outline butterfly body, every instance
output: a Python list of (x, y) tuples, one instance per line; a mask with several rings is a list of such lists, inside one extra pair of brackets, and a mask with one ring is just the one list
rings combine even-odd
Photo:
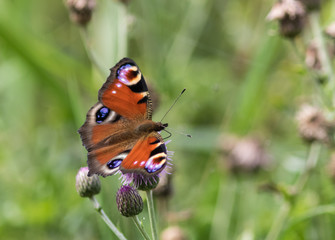
[(167, 160), (167, 153), (165, 144), (159, 133), (163, 129), (168, 125), (157, 122), (151, 120), (152, 113), (150, 96), (144, 79), (138, 67), (132, 59), (124, 58), (111, 69), (111, 73), (107, 80), (99, 91), (98, 96), (98, 102), (88, 111), (85, 122), (79, 131), (83, 144), (88, 152), (88, 159), (89, 175), (96, 174), (104, 176), (112, 175), (120, 170), (123, 173), (138, 173), (148, 177), (159, 174), (165, 167)]

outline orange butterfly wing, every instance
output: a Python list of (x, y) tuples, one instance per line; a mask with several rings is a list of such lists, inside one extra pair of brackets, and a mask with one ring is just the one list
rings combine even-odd
[(83, 144), (88, 151), (88, 157), (89, 175), (96, 174), (104, 176), (112, 175), (117, 172), (122, 161), (128, 154), (140, 137), (135, 134), (135, 129), (140, 123), (146, 119), (151, 119), (151, 103), (146, 84), (144, 79), (136, 63), (130, 59), (124, 58), (111, 69), (111, 73), (107, 80), (99, 91), (98, 102), (88, 111), (85, 123), (78, 131), (81, 137)]
[(119, 114), (124, 117), (130, 119), (136, 119), (140, 118), (145, 119), (151, 119), (151, 101), (149, 95), (147, 86), (143, 77), (138, 67), (135, 62), (130, 59), (126, 58), (120, 61), (116, 66), (111, 69), (111, 73), (106, 82), (99, 91), (99, 101), (107, 107), (111, 109)]
[(156, 174), (160, 172), (164, 168), (167, 163), (167, 151), (165, 145), (160, 136), (157, 132), (153, 132), (148, 135), (142, 138), (138, 141), (125, 159), (121, 163), (120, 169), (123, 173), (127, 173), (140, 172), (148, 176)]

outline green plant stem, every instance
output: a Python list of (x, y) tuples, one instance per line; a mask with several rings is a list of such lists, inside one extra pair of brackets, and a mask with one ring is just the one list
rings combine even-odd
[(335, 205), (333, 204), (329, 204), (331, 205), (326, 205), (318, 206), (300, 215), (295, 217), (290, 220), (286, 229), (288, 229), (292, 227), (297, 224), (302, 223), (300, 222), (305, 221), (317, 216), (328, 214), (330, 214), (334, 215), (335, 213)]
[(312, 75), (312, 78), (316, 80), (318, 80), (320, 77), (318, 73), (314, 71), (313, 71), (307, 66), (305, 61), (305, 57), (304, 53), (301, 52), (306, 50), (299, 50), (298, 43), (297, 44), (298, 39), (296, 38), (290, 41), (293, 47), (293, 49), (295, 53), (299, 59), (301, 63), (302, 64), (303, 64), (310, 75)]
[(150, 222), (151, 227), (152, 235), (153, 240), (158, 240), (158, 235), (156, 223), (155, 216), (154, 205), (153, 201), (153, 197), (152, 190), (147, 190), (146, 193), (147, 198), (148, 210)]
[(287, 202), (285, 201), (282, 205), (276, 218), (272, 225), (272, 226), (268, 234), (265, 239), (266, 240), (273, 240), (277, 239), (282, 229), (291, 209), (291, 205)]
[(233, 214), (233, 210), (236, 203), (237, 191), (238, 187), (237, 180), (231, 181), (226, 185), (230, 187), (228, 189), (224, 187), (225, 185), (224, 179), (221, 179), (218, 190), (218, 194), (215, 208), (212, 221), (210, 234), (208, 239), (217, 239), (218, 235), (222, 239), (229, 239), (229, 231), (232, 219)]
[(150, 237), (149, 236), (144, 229), (137, 216), (133, 216), (132, 218), (136, 226), (142, 235), (144, 239), (149, 240), (150, 240)]
[[(312, 169), (316, 166), (320, 153), (321, 147), (320, 143), (315, 142), (311, 144), (308, 156), (305, 167), (303, 171), (297, 180), (293, 187), (294, 195), (291, 197), (297, 196), (303, 189), (310, 175)], [(277, 239), (281, 232), (284, 227), (285, 221), (286, 223), (291, 209), (293, 206), (293, 202), (286, 199), (283, 203), (276, 218), (273, 223), (269, 232), (265, 240), (273, 240)]]
[(301, 43), (299, 44), (301, 45), (303, 44), (300, 39), (296, 38), (294, 38), (294, 39), (290, 41), (292, 43), (293, 49), (294, 50), (302, 65), (304, 65), (307, 72), (307, 75), (313, 80), (312, 83), (314, 85), (317, 92), (317, 95), (321, 97), (322, 100), (328, 107), (333, 104), (332, 103), (331, 99), (328, 98), (325, 93), (320, 87), (319, 81), (321, 78), (322, 77), (318, 71), (315, 71), (309, 67), (307, 65), (305, 61), (305, 55), (301, 52), (306, 50), (299, 50), (298, 43), (296, 42), (300, 40)]
[(118, 239), (123, 240), (127, 240), (124, 236), (116, 227), (113, 223), (105, 213), (97, 200), (93, 195), (90, 199), (92, 202), (95, 209), (100, 215), (101, 217), (107, 225), (118, 238)]
[(325, 90), (327, 95), (332, 99), (333, 107), (335, 106), (335, 80), (334, 73), (332, 69), (332, 65), (329, 56), (323, 35), (322, 34), (322, 29), (320, 25), (320, 21), (319, 12), (315, 11), (310, 14), (310, 19), (311, 27), (317, 46), (320, 58), (322, 69), (327, 78), (327, 83), (326, 88)]
[(294, 189), (293, 189), (296, 194), (300, 193), (305, 185), (309, 177), (310, 173), (314, 168), (316, 166), (321, 149), (321, 144), (317, 142), (313, 142), (310, 147), (310, 151), (306, 163), (304, 171), (301, 174), (297, 180), (294, 186)]
[(88, 32), (86, 27), (81, 27), (80, 30), (80, 35), (82, 39), (87, 55), (94, 66), (98, 69), (99, 73), (103, 76), (105, 75), (105, 70), (102, 63), (99, 62), (98, 58), (95, 53), (91, 46), (91, 45)]

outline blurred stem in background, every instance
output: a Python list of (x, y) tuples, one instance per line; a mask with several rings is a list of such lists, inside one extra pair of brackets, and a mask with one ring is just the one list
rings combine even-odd
[(276, 218), (273, 223), (267, 236), (266, 235), (266, 240), (274, 240), (278, 238), (285, 225), (288, 220), (291, 210), (294, 206), (294, 200), (302, 191), (304, 187), (307, 182), (311, 172), (315, 167), (319, 158), (321, 149), (321, 144), (317, 142), (313, 142), (310, 146), (309, 154), (305, 163), (305, 167), (296, 182), (292, 187), (292, 191), (288, 197), (290, 198), (285, 198), (280, 208)]
[(326, 84), (325, 89), (326, 94), (328, 97), (332, 102), (332, 110), (334, 110), (335, 108), (335, 79), (333, 70), (327, 47), (324, 40), (323, 31), (320, 24), (320, 14), (318, 11), (314, 11), (309, 14), (309, 16), (312, 32), (314, 36), (319, 54), (320, 59), (321, 67), (325, 76), (327, 80)]
[(245, 134), (255, 127), (253, 120), (258, 118), (256, 117), (261, 114), (263, 102), (264, 104), (263, 93), (265, 90), (266, 82), (268, 81), (266, 73), (273, 69), (277, 59), (280, 47), (280, 38), (276, 36), (264, 36), (264, 37), (253, 59), (243, 82), (237, 94), (237, 101), (235, 104), (233, 115), (230, 121), (230, 127), (232, 132), (243, 135)]

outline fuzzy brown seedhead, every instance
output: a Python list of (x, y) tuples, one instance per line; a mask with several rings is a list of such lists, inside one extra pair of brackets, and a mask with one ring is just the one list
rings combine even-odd
[(186, 240), (188, 239), (185, 233), (180, 227), (176, 226), (172, 226), (170, 227), (169, 227), (164, 230), (163, 231), (161, 235), (161, 240)]
[(326, 28), (325, 32), (330, 38), (335, 39), (335, 22), (333, 22)]
[(255, 138), (251, 137), (238, 138), (231, 136), (220, 139), (220, 147), (223, 152), (224, 159), (227, 164), (228, 168), (234, 172), (254, 172), (262, 168), (266, 168), (269, 163), (271, 158), (261, 141)]
[(324, 115), (322, 111), (318, 108), (310, 105), (305, 104), (299, 110), (296, 117), (298, 125), (299, 132), (301, 136), (305, 141), (310, 142), (317, 141), (325, 143), (331, 143), (331, 136), (333, 132), (334, 128), (334, 123), (327, 120)]
[(271, 10), (266, 18), (271, 21), (275, 20), (279, 20), (280, 31), (281, 35), (288, 38), (293, 38), (299, 34), (303, 29), (305, 22), (305, 11), (304, 7), (301, 2), (294, 0), (282, 0), (275, 3)]
[(307, 9), (307, 10), (312, 11), (319, 10), (321, 6), (321, 0), (300, 0), (304, 5)]
[(96, 4), (96, 0), (67, 0), (67, 2), (66, 3), (70, 11), (70, 17), (72, 21), (80, 25), (85, 26), (91, 19), (93, 10), (94, 10)]

